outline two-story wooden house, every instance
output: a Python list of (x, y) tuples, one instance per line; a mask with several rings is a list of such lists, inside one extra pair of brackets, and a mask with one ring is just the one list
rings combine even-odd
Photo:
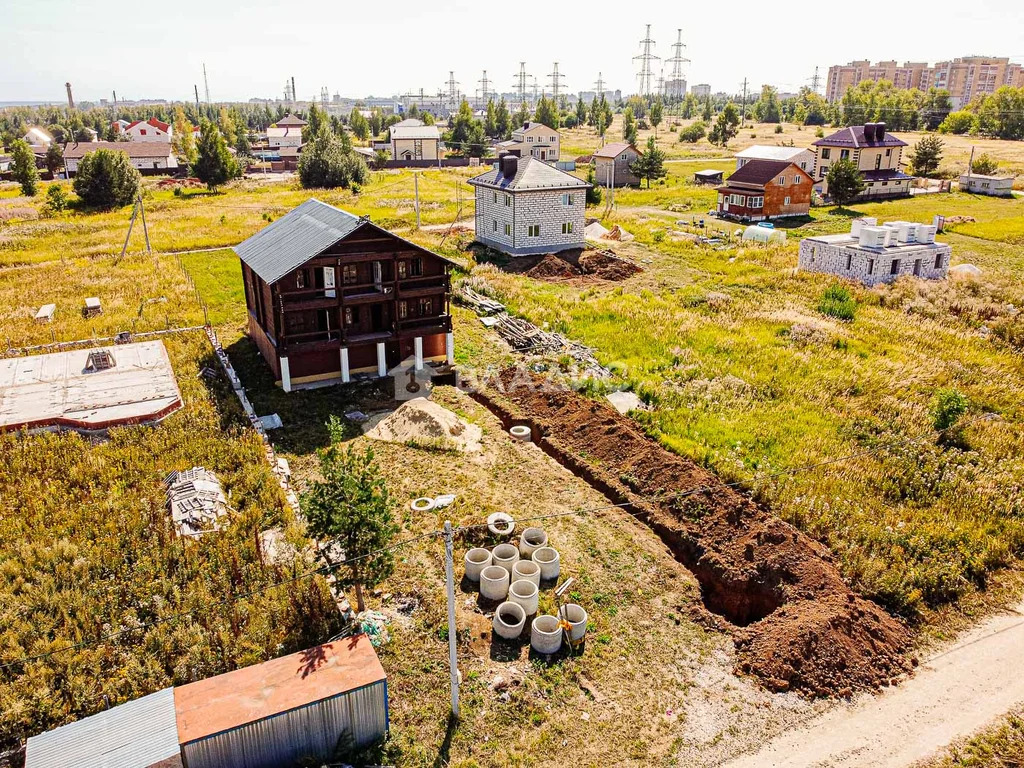
[(910, 195), (913, 178), (901, 170), (902, 149), (908, 144), (886, 131), (885, 123), (868, 123), (842, 129), (813, 143), (815, 154), (815, 163), (812, 175), (824, 194), (828, 194), (826, 177), (829, 167), (838, 160), (851, 160), (857, 167), (866, 184), (858, 200), (883, 197), (900, 197)]
[(453, 263), (368, 221), (312, 198), (234, 248), (241, 261), (250, 334), (284, 391), (331, 381), (349, 382), (355, 374), (385, 377), (391, 369), (412, 357), (418, 370), (430, 363), (453, 362), (449, 269)]
[(731, 175), (724, 185), (717, 188), (718, 196), (717, 209), (719, 216), (745, 221), (758, 221), (795, 216), (808, 216), (811, 203), (813, 180), (808, 173), (789, 160), (773, 160), (751, 159)]

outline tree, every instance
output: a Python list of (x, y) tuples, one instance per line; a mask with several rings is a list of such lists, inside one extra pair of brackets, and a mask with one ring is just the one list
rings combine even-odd
[(364, 141), (368, 140), (370, 136), (370, 127), (368, 121), (357, 108), (353, 108), (349, 117), (349, 126), (352, 132), (359, 140)]
[(197, 148), (197, 159), (192, 171), (211, 190), (242, 174), (238, 163), (229, 151), (225, 138), (214, 124), (208, 120), (204, 120), (201, 125), (200, 137)]
[(924, 137), (917, 142), (908, 156), (915, 174), (927, 177), (935, 173), (938, 169), (942, 158), (944, 142), (938, 136), (930, 135)]
[(557, 130), (560, 125), (560, 118), (557, 104), (552, 100), (543, 95), (537, 105), (535, 116), (536, 121), (545, 125), (550, 128)]
[(298, 167), (298, 172), (301, 185), (305, 188), (347, 188), (353, 184), (363, 184), (368, 177), (368, 170), (364, 161), (347, 147), (342, 139), (328, 132), (323, 132), (306, 146), (300, 156)]
[(950, 112), (942, 121), (938, 127), (938, 132), (946, 134), (965, 134), (971, 132), (975, 127), (977, 123), (977, 118), (975, 114), (967, 110), (960, 110), (955, 112)]
[(864, 181), (855, 163), (848, 159), (841, 159), (832, 164), (826, 173), (827, 191), (829, 196), (835, 201), (838, 206), (842, 206), (854, 200), (864, 190)]
[(659, 96), (653, 103), (650, 110), (650, 121), (655, 130), (655, 135), (657, 135), (657, 129), (663, 118), (663, 103)]
[(64, 157), (61, 145), (54, 140), (47, 148), (45, 158), (45, 164), (48, 171), (55, 176), (64, 163)]
[(494, 138), (498, 136), (497, 127), (497, 113), (493, 100), (489, 100), (487, 105), (484, 123), (484, 133), (488, 136)]
[[(331, 445), (318, 451), (321, 480), (313, 481), (301, 497), (301, 508), (307, 520), (309, 534), (320, 541), (322, 553), (332, 566), (345, 566), (338, 574), (340, 584), (355, 587), (357, 608), (359, 612), (365, 611), (364, 588), (373, 588), (391, 575), (394, 565), (393, 554), (387, 550), (399, 528), (394, 519), (392, 502), (388, 488), (376, 463), (372, 447), (368, 445), (362, 450), (341, 445), (341, 425), (333, 415), (328, 425), (332, 441)], [(333, 562), (332, 549), (322, 545), (335, 542), (342, 555), (341, 561)]]
[(531, 114), (527, 105), (523, 103), (513, 117), (512, 124), (513, 127), (519, 127), (526, 123), (530, 120)]
[(73, 189), (78, 196), (87, 206), (104, 209), (125, 206), (135, 201), (141, 190), (141, 174), (133, 167), (127, 153), (117, 150), (100, 149), (85, 155), (78, 164), (78, 169), (73, 182)]
[(175, 110), (172, 138), (172, 147), (179, 162), (190, 168), (196, 160), (196, 149), (192, 123), (188, 119), (183, 108), (179, 105)]
[(374, 154), (372, 161), (372, 167), (376, 170), (382, 170), (387, 167), (387, 165), (390, 160), (390, 154), (384, 150), (377, 150)]
[(495, 118), (496, 138), (503, 139), (507, 139), (511, 133), (511, 115), (505, 98), (502, 96), (499, 101), (496, 110)]
[(735, 106), (730, 101), (719, 114), (708, 136), (709, 141), (713, 144), (719, 145), (724, 147), (737, 134), (740, 118), (738, 111)]
[(55, 215), (61, 213), (66, 210), (68, 203), (68, 199), (63, 187), (59, 184), (53, 184), (47, 190), (45, 208), (48, 215)]
[(971, 172), (980, 175), (994, 175), (998, 169), (998, 162), (987, 154), (983, 154), (975, 158), (971, 166)]
[(451, 121), (451, 127), (445, 136), (445, 144), (466, 156), (480, 157), (483, 153), (486, 140), (482, 124), (474, 118), (472, 109), (464, 98)]
[(587, 122), (588, 118), (588, 112), (587, 107), (581, 98), (578, 98), (575, 110), (576, 111), (577, 125), (581, 126)]
[(221, 107), (219, 111), (218, 124), (219, 130), (228, 146), (234, 146), (237, 141), (237, 128), (230, 112), (226, 107)]
[(702, 114), (702, 119), (706, 124), (711, 122), (713, 116), (712, 101), (710, 93), (706, 98)]
[(636, 143), (638, 131), (632, 107), (626, 107), (623, 113), (623, 138), (625, 142), (631, 144)]
[(375, 108), (371, 111), (371, 115), (369, 119), (369, 124), (371, 135), (376, 136), (380, 135), (383, 125), (383, 116), (378, 108)]
[(706, 134), (706, 125), (701, 121), (697, 121), (679, 131), (679, 141), (684, 142), (695, 143), (701, 140)]
[(602, 200), (602, 191), (595, 180), (595, 172), (592, 164), (587, 171), (587, 181), (590, 186), (586, 192), (586, 205), (595, 206), (600, 204)]
[(303, 129), (303, 137), (306, 142), (311, 141), (327, 128), (327, 117), (323, 110), (318, 107), (315, 101), (311, 101), (306, 119), (307, 124)]
[(922, 108), (921, 118), (927, 130), (936, 130), (939, 126), (952, 111), (952, 102), (950, 92), (945, 89), (939, 89), (932, 87), (927, 93)]
[(15, 181), (21, 185), (22, 194), (28, 197), (34, 197), (38, 191), (39, 174), (36, 165), (35, 156), (27, 142), (21, 139), (13, 141), (11, 150), (13, 177)]
[(666, 154), (657, 147), (655, 138), (649, 135), (646, 148), (630, 166), (630, 171), (640, 178), (647, 180), (647, 187), (650, 188), (651, 180), (664, 177), (667, 173), (664, 164)]
[(964, 394), (955, 388), (937, 390), (930, 412), (934, 429), (939, 432), (944, 432), (955, 427), (961, 418), (968, 410), (970, 402)]
[(763, 123), (777, 123), (781, 122), (781, 106), (778, 96), (777, 89), (769, 85), (763, 85), (759, 100), (753, 105), (752, 112), (755, 119)]

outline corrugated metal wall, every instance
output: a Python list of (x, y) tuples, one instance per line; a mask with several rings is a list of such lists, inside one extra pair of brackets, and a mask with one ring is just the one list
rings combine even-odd
[(386, 680), (213, 736), (181, 745), (187, 768), (278, 768), (306, 756), (324, 759), (332, 755), (342, 733), (349, 732), (356, 746), (363, 746), (384, 735), (388, 726)]

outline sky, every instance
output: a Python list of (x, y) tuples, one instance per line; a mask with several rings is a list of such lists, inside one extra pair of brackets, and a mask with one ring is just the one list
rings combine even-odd
[[(607, 88), (637, 92), (640, 41), (650, 23), (655, 55), (668, 60), (681, 27), (688, 83), (709, 83), (714, 91), (739, 92), (746, 77), (752, 92), (769, 82), (786, 93), (809, 83), (817, 65), (823, 82), (829, 65), (867, 58), (934, 62), (971, 54), (1005, 56), (1024, 63), (1024, 2), (1020, 0), (959, 0), (835, 2), (655, 2), (639, 5), (601, 0), (586, 3), (392, 0), (378, 4), (323, 0), (290, 2), (202, 0), (185, 3), (114, 3), (91, 0), (0, 0), (0, 101), (64, 101), (64, 82), (71, 81), (76, 101), (107, 99), (115, 89), (119, 98), (192, 99), (194, 83), (204, 92), (202, 66), (206, 64), (212, 102), (281, 97), (286, 78), (294, 77), (300, 101), (319, 96), (321, 87), (346, 96), (385, 96), (444, 88), (451, 69), (462, 93), (474, 94), (485, 68), (493, 90), (512, 91), (520, 60), (544, 88), (556, 60), (568, 91), (592, 90), (600, 70)], [(654, 62), (655, 78), (663, 64)]]

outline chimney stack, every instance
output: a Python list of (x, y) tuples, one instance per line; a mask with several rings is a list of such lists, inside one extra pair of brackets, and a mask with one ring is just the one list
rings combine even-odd
[(295, 80), (293, 75), (291, 78), (291, 94), (293, 103), (297, 101), (297, 97), (295, 87)]
[(75, 109), (75, 106), (72, 93), (72, 87), (70, 82), (66, 82), (65, 84), (67, 96), (68, 106), (71, 109)]

